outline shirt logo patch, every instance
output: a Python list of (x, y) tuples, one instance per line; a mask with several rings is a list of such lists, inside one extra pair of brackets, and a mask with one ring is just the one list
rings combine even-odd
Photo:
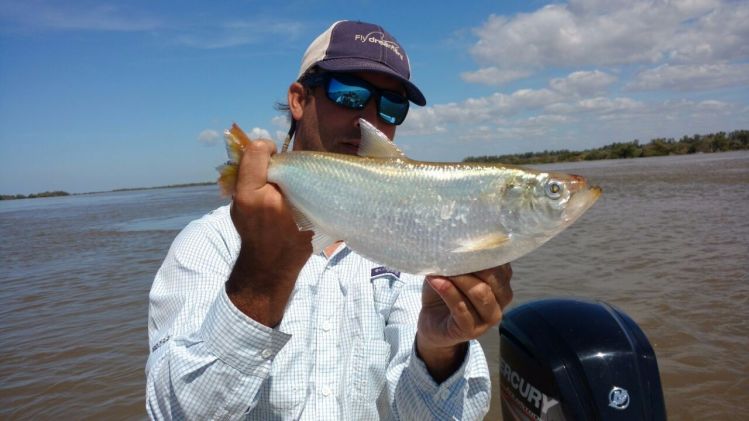
[(395, 271), (384, 266), (374, 267), (376, 268), (371, 269), (371, 280), (387, 275), (391, 275), (397, 278), (401, 277), (399, 271)]

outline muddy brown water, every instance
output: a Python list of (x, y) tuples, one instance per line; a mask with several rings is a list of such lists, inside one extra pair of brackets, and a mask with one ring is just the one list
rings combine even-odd
[[(602, 186), (605, 194), (575, 225), (537, 250), (513, 263), (514, 305), (549, 297), (575, 297), (601, 299), (620, 308), (637, 322), (651, 341), (658, 359), (669, 418), (674, 420), (733, 419), (749, 410), (749, 158), (749, 152), (560, 164), (543, 168), (575, 172)], [(188, 222), (223, 203), (214, 186), (206, 186), (0, 202), (0, 419), (143, 419), (147, 349), (147, 295), (154, 274), (178, 230)], [(499, 419), (498, 367), (499, 341), (496, 328), (481, 337), (495, 382), (489, 419)]]

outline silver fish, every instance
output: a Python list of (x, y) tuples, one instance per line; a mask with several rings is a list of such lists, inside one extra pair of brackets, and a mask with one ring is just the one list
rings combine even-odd
[[(285, 152), (274, 155), (268, 169), (268, 180), (277, 185), (295, 210), (295, 219), (300, 230), (314, 230), (313, 248), (316, 253), (337, 240), (342, 240), (357, 253), (392, 269), (413, 274), (436, 274), (448, 276), (474, 272), (506, 263), (527, 254), (552, 238), (578, 219), (598, 198), (602, 191), (598, 186), (590, 186), (581, 176), (535, 170), (495, 163), (437, 163), (416, 161), (408, 158), (386, 136), (365, 120), (360, 120), (361, 138), (358, 156), (308, 151)], [(232, 194), (236, 178), (236, 167), (247, 137), (236, 125), (225, 133), (231, 161), (220, 167), (220, 183), (225, 193)]]

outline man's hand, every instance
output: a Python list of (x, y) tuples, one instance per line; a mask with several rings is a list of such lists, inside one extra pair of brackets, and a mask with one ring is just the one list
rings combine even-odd
[(227, 294), (238, 309), (262, 324), (273, 327), (282, 321), (283, 313), (300, 271), (311, 254), (311, 232), (300, 232), (293, 220), (290, 207), (276, 186), (268, 183), (267, 171), (271, 156), (276, 152), (275, 144), (268, 140), (257, 140), (249, 144), (244, 152), (239, 164), (236, 190), (231, 209), (232, 220), (242, 240), (239, 256), (227, 284)]
[(467, 341), (477, 338), (501, 321), (503, 309), (512, 301), (513, 294), (510, 285), (512, 270), (509, 263), (498, 267), (470, 274), (451, 277), (427, 276), (422, 294), (422, 308), (419, 318), (416, 339), (417, 352), (426, 365), (431, 375), (438, 383), (445, 380), (461, 365), (467, 350)]

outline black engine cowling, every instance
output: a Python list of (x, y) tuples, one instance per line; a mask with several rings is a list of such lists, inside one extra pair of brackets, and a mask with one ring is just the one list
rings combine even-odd
[(503, 420), (542, 420), (547, 421), (570, 420), (666, 420), (666, 412), (656, 358), (652, 347), (642, 331), (633, 320), (620, 310), (604, 302), (567, 299), (550, 299), (529, 302), (506, 313), (500, 326), (500, 389)]

